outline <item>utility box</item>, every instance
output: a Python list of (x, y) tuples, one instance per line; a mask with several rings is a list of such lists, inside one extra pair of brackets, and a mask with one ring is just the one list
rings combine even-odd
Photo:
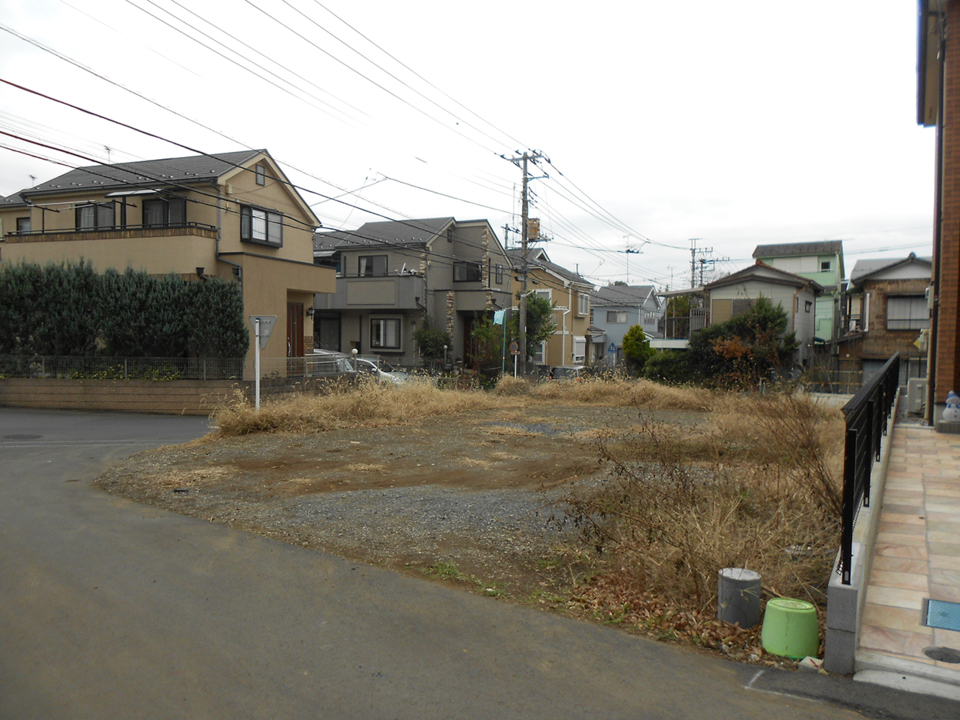
[(913, 414), (923, 414), (925, 406), (928, 378), (911, 378), (908, 380), (907, 397), (907, 412)]

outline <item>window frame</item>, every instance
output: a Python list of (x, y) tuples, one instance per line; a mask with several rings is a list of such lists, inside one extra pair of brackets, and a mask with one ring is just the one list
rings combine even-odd
[[(474, 282), (482, 282), (483, 276), (482, 263), (474, 261), (455, 261), (453, 264), (453, 282), (457, 283)], [(462, 276), (466, 273), (466, 277)]]
[(266, 169), (263, 164), (257, 164), (255, 167), (256, 184), (259, 186), (265, 186), (266, 182), (266, 174), (265, 176)]
[(499, 288), (503, 284), (504, 276), (504, 269), (501, 264), (497, 263), (495, 266), (495, 282)]
[[(606, 312), (606, 324), (627, 324), (627, 310), (608, 310)], [(610, 319), (612, 314), (615, 319)]]
[[(379, 254), (377, 255), (368, 255), (358, 256), (357, 263), (357, 277), (384, 277), (388, 276), (389, 258), (388, 254)], [(377, 273), (376, 260), (382, 260), (382, 271)], [(371, 261), (369, 271), (367, 271), (365, 267), (366, 261)]]
[(539, 349), (536, 349), (532, 356), (532, 362), (535, 364), (545, 365), (547, 356), (547, 344), (545, 341), (539, 343)]
[[(905, 294), (901, 295), (887, 295), (886, 300), (886, 321), (885, 326), (888, 331), (913, 331), (926, 329), (930, 327), (929, 309), (926, 298), (920, 294)], [(906, 305), (907, 317), (898, 316), (894, 317), (891, 308), (891, 301), (908, 301), (910, 305)], [(912, 314), (915, 310), (921, 311), (917, 317)]]
[[(279, 248), (283, 247), (283, 214), (261, 207), (250, 205), (240, 205), (240, 241), (270, 247)], [(257, 226), (258, 221), (262, 221), (263, 227), (262, 232), (263, 238), (256, 236), (261, 232)], [(262, 213), (262, 218), (257, 216)]]
[(590, 297), (588, 293), (582, 292), (578, 292), (578, 316), (587, 316), (590, 312)]
[[(186, 202), (185, 198), (179, 197), (154, 197), (152, 198), (144, 199), (141, 204), (141, 225), (145, 228), (155, 228), (182, 227), (186, 225)], [(163, 217), (162, 221), (157, 223), (147, 223), (147, 211), (148, 205), (161, 204)], [(177, 223), (171, 220), (173, 213), (171, 209), (175, 207), (179, 208), (181, 213), (181, 218)]]
[[(16, 234), (20, 235), (32, 232), (32, 216), (16, 217)], [(27, 228), (23, 228), (25, 224)]]
[[(92, 232), (116, 229), (116, 205), (115, 201), (99, 202), (90, 201), (75, 205), (75, 229), (80, 232)], [(89, 208), (92, 209), (93, 226), (85, 226), (81, 224), (81, 214)], [(111, 216), (111, 222), (108, 224), (101, 224), (101, 210), (106, 210), (109, 209)]]
[[(371, 349), (388, 352), (402, 352), (403, 348), (403, 339), (402, 335), (403, 325), (403, 318), (396, 316), (373, 316), (369, 318), (369, 340)], [(385, 344), (383, 339), (384, 333), (388, 323), (395, 324), (395, 344)], [(379, 332), (375, 331), (375, 327), (378, 327)]]

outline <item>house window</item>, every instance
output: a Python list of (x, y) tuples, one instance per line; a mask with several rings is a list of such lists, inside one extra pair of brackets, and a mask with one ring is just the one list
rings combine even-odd
[(256, 184), (260, 186), (265, 186), (265, 166), (257, 164), (256, 169)]
[(152, 199), (143, 201), (143, 227), (162, 227), (181, 226), (185, 224), (185, 198), (170, 198), (168, 199)]
[(546, 342), (541, 342), (535, 346), (535, 350), (533, 356), (533, 362), (536, 364), (546, 364)]
[(609, 324), (619, 324), (627, 322), (627, 312), (624, 310), (608, 310), (606, 313), (606, 322)]
[(371, 348), (386, 350), (401, 350), (401, 341), (400, 337), (401, 329), (401, 320), (398, 318), (373, 318), (370, 322), (370, 340)]
[(831, 261), (825, 260), (826, 261), (821, 261), (820, 266), (820, 272), (827, 272), (831, 271)]
[(805, 301), (804, 306), (805, 313), (810, 313), (813, 307), (813, 302), (811, 301)]
[(580, 363), (584, 362), (585, 357), (586, 339), (584, 338), (574, 338), (573, 345), (573, 363)]
[(360, 256), (358, 260), (358, 277), (381, 277), (387, 275), (387, 255), (379, 255), (375, 256)]
[(886, 326), (888, 330), (915, 330), (926, 329), (930, 327), (929, 312), (926, 300), (923, 296), (887, 296), (887, 321)]
[(31, 232), (32, 226), (31, 217), (18, 217), (16, 221), (17, 234), (23, 234)]
[(283, 225), (283, 218), (281, 214), (250, 206), (241, 205), (241, 241), (278, 247), (282, 247), (283, 241), (282, 233)]
[(547, 300), (552, 302), (552, 290), (548, 289), (542, 290), (536, 290), (535, 292), (536, 296)]
[(480, 263), (472, 262), (455, 262), (453, 266), (454, 274), (454, 282), (476, 282), (482, 280), (482, 272)]
[(503, 283), (504, 273), (503, 268), (500, 264), (496, 264), (495, 269), (495, 283), (500, 287)]
[(115, 222), (115, 214), (114, 203), (91, 203), (79, 206), (75, 208), (75, 215), (76, 229), (91, 231), (96, 230), (113, 229)]
[(590, 307), (589, 294), (580, 292), (582, 293), (578, 293), (578, 315), (583, 316), (589, 315)]

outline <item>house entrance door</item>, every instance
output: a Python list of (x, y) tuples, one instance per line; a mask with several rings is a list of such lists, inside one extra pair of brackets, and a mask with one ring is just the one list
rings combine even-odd
[(304, 305), (300, 303), (287, 303), (287, 353), (288, 375), (303, 375), (304, 339), (304, 328), (303, 321)]

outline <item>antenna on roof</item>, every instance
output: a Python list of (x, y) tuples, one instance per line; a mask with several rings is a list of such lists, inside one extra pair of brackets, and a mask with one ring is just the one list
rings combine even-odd
[(31, 186), (35, 186), (36, 182), (36, 176), (32, 175), (28, 175), (28, 176), (31, 180)]
[(107, 162), (109, 163), (111, 160), (111, 155), (112, 149), (108, 146), (104, 145), (104, 149), (106, 150), (107, 156)]

